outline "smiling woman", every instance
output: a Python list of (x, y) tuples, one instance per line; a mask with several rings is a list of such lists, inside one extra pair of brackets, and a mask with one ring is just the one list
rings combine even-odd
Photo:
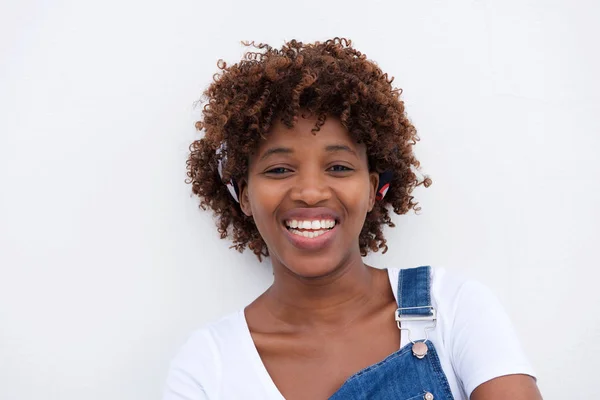
[(192, 144), (188, 164), (189, 181), (203, 208), (211, 208), (218, 217), (217, 226), (222, 238), (230, 237), (238, 250), (251, 249), (259, 258), (270, 257), (275, 278), (271, 287), (248, 306), (196, 331), (173, 359), (164, 399), (452, 399), (540, 399), (533, 373), (507, 316), (495, 297), (483, 286), (439, 268), (379, 269), (366, 265), (361, 258), (369, 252), (388, 249), (381, 227), (391, 225), (390, 210), (400, 215), (418, 207), (411, 194), (415, 186), (431, 184), (428, 178), (419, 180), (415, 173), (420, 166), (411, 149), (419, 137), (405, 114), (400, 90), (393, 87), (388, 76), (343, 38), (319, 43), (305, 44), (292, 40), (278, 50), (263, 44), (255, 46), (262, 52), (248, 52), (242, 61), (230, 67), (220, 61), (221, 73), (206, 91), (208, 102), (197, 125), (206, 134)]
[(246, 179), (240, 179), (240, 206), (245, 214), (252, 217), (273, 261), (283, 263), (290, 272), (306, 278), (322, 276), (331, 273), (332, 269), (343, 265), (356, 251), (356, 244), (367, 214), (374, 208), (374, 196), (378, 183), (378, 174), (369, 170), (365, 145), (354, 142), (339, 119), (329, 115), (316, 135), (310, 131), (316, 122), (315, 118), (300, 118), (292, 128), (287, 128), (282, 122), (275, 122), (269, 132), (267, 140), (263, 140), (254, 155), (249, 158), (248, 174)]

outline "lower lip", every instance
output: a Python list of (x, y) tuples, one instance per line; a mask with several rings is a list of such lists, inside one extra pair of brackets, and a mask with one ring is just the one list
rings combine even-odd
[(300, 249), (305, 250), (309, 250), (313, 251), (322, 249), (328, 246), (333, 240), (337, 230), (338, 224), (337, 224), (326, 232), (316, 237), (310, 238), (298, 235), (291, 232), (284, 226), (283, 228), (285, 231), (287, 237), (294, 246)]

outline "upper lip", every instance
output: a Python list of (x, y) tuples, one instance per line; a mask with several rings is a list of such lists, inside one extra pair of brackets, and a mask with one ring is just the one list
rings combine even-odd
[(329, 208), (323, 207), (316, 207), (314, 208), (296, 208), (286, 211), (283, 215), (283, 222), (293, 220), (313, 220), (332, 219), (339, 223), (340, 216), (337, 212)]

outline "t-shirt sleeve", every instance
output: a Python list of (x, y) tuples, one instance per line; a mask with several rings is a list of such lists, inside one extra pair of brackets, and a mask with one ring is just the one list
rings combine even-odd
[(456, 298), (453, 324), (450, 337), (453, 367), (462, 384), (468, 398), (475, 388), (485, 382), (497, 377), (514, 374), (525, 374), (535, 377), (534, 372), (523, 350), (514, 328), (505, 310), (495, 295), (485, 286), (475, 281), (466, 281), (461, 287)]
[[(207, 392), (209, 388), (205, 384), (214, 384), (216, 377), (214, 373), (216, 364), (213, 347), (205, 332), (199, 331), (193, 334), (181, 348), (171, 362), (166, 382), (164, 387), (163, 400), (209, 400)], [(207, 368), (210, 364), (214, 368)]]
[(209, 399), (200, 383), (195, 380), (185, 369), (173, 364), (170, 370), (167, 379), (163, 396), (163, 400), (207, 400)]

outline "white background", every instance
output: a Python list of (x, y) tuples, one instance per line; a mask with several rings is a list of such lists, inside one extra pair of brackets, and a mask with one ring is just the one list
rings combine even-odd
[(193, 105), (210, 82), (219, 58), (235, 63), (244, 53), (239, 40), (265, 41), (278, 48), (286, 38), (308, 42), (344, 35), (393, 77), (404, 93), (407, 109), (422, 138), (416, 149), (424, 170), (435, 181), (431, 188), (414, 191), (424, 211), (396, 218), (397, 228), (388, 231), (390, 252), (367, 259), (378, 267), (409, 267), (423, 264), (440, 265), (469, 275), (492, 287), (509, 311), (539, 377), (539, 383), (546, 400), (600, 397), (597, 375), (600, 370), (600, 303), (598, 281), (600, 234), (600, 120), (599, 2), (592, 1), (378, 1), (344, 2), (220, 1), (11, 1), (2, 0), (0, 16), (0, 400), (92, 400), (159, 399), (170, 358), (193, 328), (245, 305), (269, 285), (271, 277), (268, 264), (259, 265), (250, 254), (239, 254), (218, 238), (209, 212), (201, 212), (184, 181), (187, 146), (196, 136), (193, 125), (200, 113)]

